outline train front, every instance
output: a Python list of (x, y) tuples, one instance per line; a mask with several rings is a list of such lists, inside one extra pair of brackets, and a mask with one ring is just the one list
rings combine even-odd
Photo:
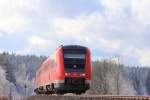
[(72, 45), (68, 46), (62, 46), (63, 55), (64, 65), (64, 75), (65, 81), (64, 79), (64, 84), (63, 88), (64, 92), (68, 92), (80, 94), (85, 92), (85, 91), (89, 89), (90, 85), (91, 77), (91, 65), (90, 50), (88, 48), (81, 46), (75, 45)]

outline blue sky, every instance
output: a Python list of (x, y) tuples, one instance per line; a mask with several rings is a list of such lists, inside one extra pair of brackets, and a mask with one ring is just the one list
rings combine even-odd
[(11, 52), (15, 52), (18, 54), (29, 54), (44, 55), (48, 56), (52, 54), (56, 48), (60, 45), (74, 44), (83, 45), (91, 48), (92, 56), (93, 59), (109, 59), (113, 60), (117, 56), (119, 56), (122, 62), (127, 65), (135, 65), (150, 66), (150, 39), (149, 41), (150, 33), (150, 16), (149, 12), (150, 8), (150, 0), (87, 0), (1, 0), (0, 3), (0, 52), (6, 51)]

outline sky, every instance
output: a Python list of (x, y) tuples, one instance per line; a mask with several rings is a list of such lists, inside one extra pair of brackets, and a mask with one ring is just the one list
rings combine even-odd
[(74, 44), (86, 46), (91, 49), (92, 59), (107, 59), (111, 60), (117, 57), (120, 57), (122, 63), (126, 65), (135, 66), (150, 66), (150, 39), (149, 41), (150, 33), (150, 12), (149, 14), (150, 6), (150, 0), (0, 0), (0, 52), (6, 51), (15, 53), (20, 54), (30, 54), (50, 56), (60, 45), (67, 45)]

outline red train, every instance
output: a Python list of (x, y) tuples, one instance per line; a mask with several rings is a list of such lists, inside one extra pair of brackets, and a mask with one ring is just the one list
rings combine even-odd
[(36, 78), (35, 80), (36, 86), (35, 90), (34, 90), (36, 94), (51, 94), (55, 93), (59, 94), (70, 93), (74, 93), (79, 94), (83, 93), (90, 88), (91, 74), (91, 56), (90, 51), (87, 47), (76, 45), (67, 45), (65, 46), (60, 46), (56, 51), (53, 56), (48, 58), (44, 61), (39, 69), (36, 73)]

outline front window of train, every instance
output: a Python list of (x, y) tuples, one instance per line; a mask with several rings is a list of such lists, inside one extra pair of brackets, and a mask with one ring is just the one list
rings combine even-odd
[(85, 60), (86, 56), (85, 58), (86, 55), (85, 54), (75, 53), (64, 53), (64, 58), (65, 70), (68, 71), (77, 71), (84, 72), (85, 70), (85, 62), (86, 58)]

